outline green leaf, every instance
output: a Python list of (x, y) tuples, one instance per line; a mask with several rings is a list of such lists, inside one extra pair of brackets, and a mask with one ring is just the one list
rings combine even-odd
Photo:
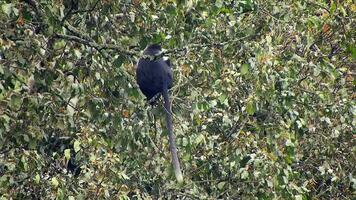
[(129, 177), (125, 174), (127, 173), (121, 172), (119, 174), (122, 179), (125, 180), (129, 180)]
[(205, 136), (202, 134), (200, 134), (195, 140), (195, 144), (198, 145), (202, 143), (205, 143)]
[(337, 7), (337, 5), (333, 2), (335, 1), (331, 1), (330, 14), (331, 15), (333, 15)]
[(295, 195), (295, 200), (303, 200), (303, 196), (301, 195)]
[(37, 174), (36, 175), (34, 178), (35, 183), (38, 184), (40, 183), (40, 176), (41, 175)]
[(249, 65), (247, 64), (243, 64), (240, 71), (241, 74), (244, 75), (249, 73)]
[(68, 161), (69, 160), (71, 156), (70, 153), (70, 149), (65, 149), (64, 152), (65, 157)]
[(79, 60), (82, 56), (82, 54), (80, 50), (79, 49), (75, 49), (74, 52), (74, 53)]
[(27, 171), (28, 169), (28, 164), (27, 160), (25, 156), (22, 156), (21, 159), (21, 161), (24, 171)]
[(101, 78), (101, 76), (99, 72), (95, 72), (95, 76), (97, 80), (100, 80)]
[(21, 106), (22, 102), (22, 98), (18, 95), (17, 94), (13, 94), (11, 97), (11, 107), (15, 110), (19, 110)]
[(356, 59), (356, 47), (352, 45), (350, 45), (347, 47), (347, 51), (350, 53), (351, 53), (353, 59)]
[(241, 174), (241, 179), (247, 179), (249, 175), (248, 171), (244, 170), (243, 171)]
[(221, 182), (219, 183), (218, 184), (218, 189), (221, 189), (219, 190), (223, 189), (224, 185), (225, 187), (226, 182)]
[(74, 146), (74, 150), (76, 154), (81, 148), (80, 145), (81, 143), (77, 140), (76, 140), (73, 145)]
[(255, 103), (251, 101), (247, 103), (246, 110), (249, 115), (253, 115), (254, 114), (256, 110)]
[(125, 61), (125, 57), (120, 55), (120, 56), (117, 57), (114, 61), (113, 66), (116, 68), (120, 68), (124, 62)]
[(211, 102), (210, 100), (210, 107), (213, 108), (217, 105), (217, 101), (216, 100), (212, 100)]
[(3, 4), (2, 7), (3, 12), (9, 16), (10, 16), (10, 15), (12, 11), (13, 4), (9, 3), (10, 4)]
[(225, 100), (227, 100), (227, 95), (223, 94), (221, 94), (218, 99), (219, 99), (220, 103), (223, 104), (225, 103)]
[(223, 1), (222, 0), (218, 0), (215, 2), (215, 6), (219, 8), (221, 8), (223, 5)]
[(55, 187), (58, 187), (59, 183), (56, 177), (52, 177), (51, 181), (51, 185)]
[(28, 21), (30, 21), (32, 18), (32, 16), (30, 12), (26, 10), (22, 10), (22, 14), (24, 19)]
[(24, 141), (29, 142), (30, 142), (30, 139), (28, 135), (26, 134), (22, 137), (24, 137)]

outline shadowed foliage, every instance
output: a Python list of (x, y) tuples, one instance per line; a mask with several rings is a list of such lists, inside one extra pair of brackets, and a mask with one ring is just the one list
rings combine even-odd
[[(0, 199), (230, 199), (351, 199), (356, 190), (355, 167), (355, 94), (355, 5), (353, 1), (295, 0), (275, 1), (271, 0), (205, 1), (164, 1), (60, 0), (46, 1), (24, 0), (2, 0), (0, 7)], [(170, 60), (174, 75), (173, 86), (170, 90), (175, 136), (185, 183), (177, 185), (171, 165), (168, 138), (161, 106), (149, 108), (135, 81), (135, 65), (147, 44), (161, 44)]]

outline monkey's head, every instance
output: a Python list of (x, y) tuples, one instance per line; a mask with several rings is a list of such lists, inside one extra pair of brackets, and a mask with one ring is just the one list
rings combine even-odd
[(147, 46), (145, 50), (144, 49), (144, 54), (147, 55), (151, 56), (155, 56), (159, 55), (162, 51), (162, 47), (158, 44), (154, 44)]

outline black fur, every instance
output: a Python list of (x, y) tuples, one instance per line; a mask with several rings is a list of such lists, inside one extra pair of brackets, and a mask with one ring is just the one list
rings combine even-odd
[(172, 87), (173, 79), (171, 66), (169, 61), (165, 61), (163, 58), (159, 58), (159, 54), (161, 51), (160, 45), (153, 44), (147, 47), (144, 52), (145, 57), (140, 59), (137, 65), (136, 74), (137, 82), (142, 92), (147, 98), (149, 100), (159, 93), (162, 93), (164, 85), (169, 89)]
[(166, 114), (166, 123), (169, 135), (170, 151), (172, 155), (172, 162), (176, 178), (177, 178), (178, 182), (182, 182), (183, 180), (182, 173), (180, 167), (175, 140), (173, 133), (173, 129), (172, 114), (170, 106), (170, 102), (168, 93), (168, 89), (172, 88), (173, 80), (173, 76), (171, 66), (169, 60), (164, 60), (161, 54), (162, 49), (160, 45), (156, 44), (152, 44), (146, 48), (142, 57), (139, 61), (137, 65), (136, 74), (137, 82), (140, 88), (140, 89), (149, 101), (158, 94), (162, 94), (164, 101), (164, 106)]

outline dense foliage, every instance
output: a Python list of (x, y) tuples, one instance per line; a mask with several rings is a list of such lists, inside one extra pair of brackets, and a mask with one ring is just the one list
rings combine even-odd
[[(217, 1), (179, 0), (160, 1), (66, 0), (41, 1), (29, 0), (1, 0), (0, 7), (0, 199), (7, 199), (98, 199), (160, 198), (201, 199), (211, 198), (250, 199), (351, 199), (356, 192), (355, 165), (356, 161), (355, 128), (356, 123), (355, 82), (355, 18), (356, 6), (352, 0), (289, 0), (283, 1), (263, 0)], [(184, 173), (184, 184), (177, 184), (172, 171), (168, 143), (161, 106), (148, 107), (135, 82), (135, 64), (142, 50), (150, 43), (162, 43), (174, 66), (174, 86), (170, 92), (173, 104), (174, 126), (181, 163)]]

